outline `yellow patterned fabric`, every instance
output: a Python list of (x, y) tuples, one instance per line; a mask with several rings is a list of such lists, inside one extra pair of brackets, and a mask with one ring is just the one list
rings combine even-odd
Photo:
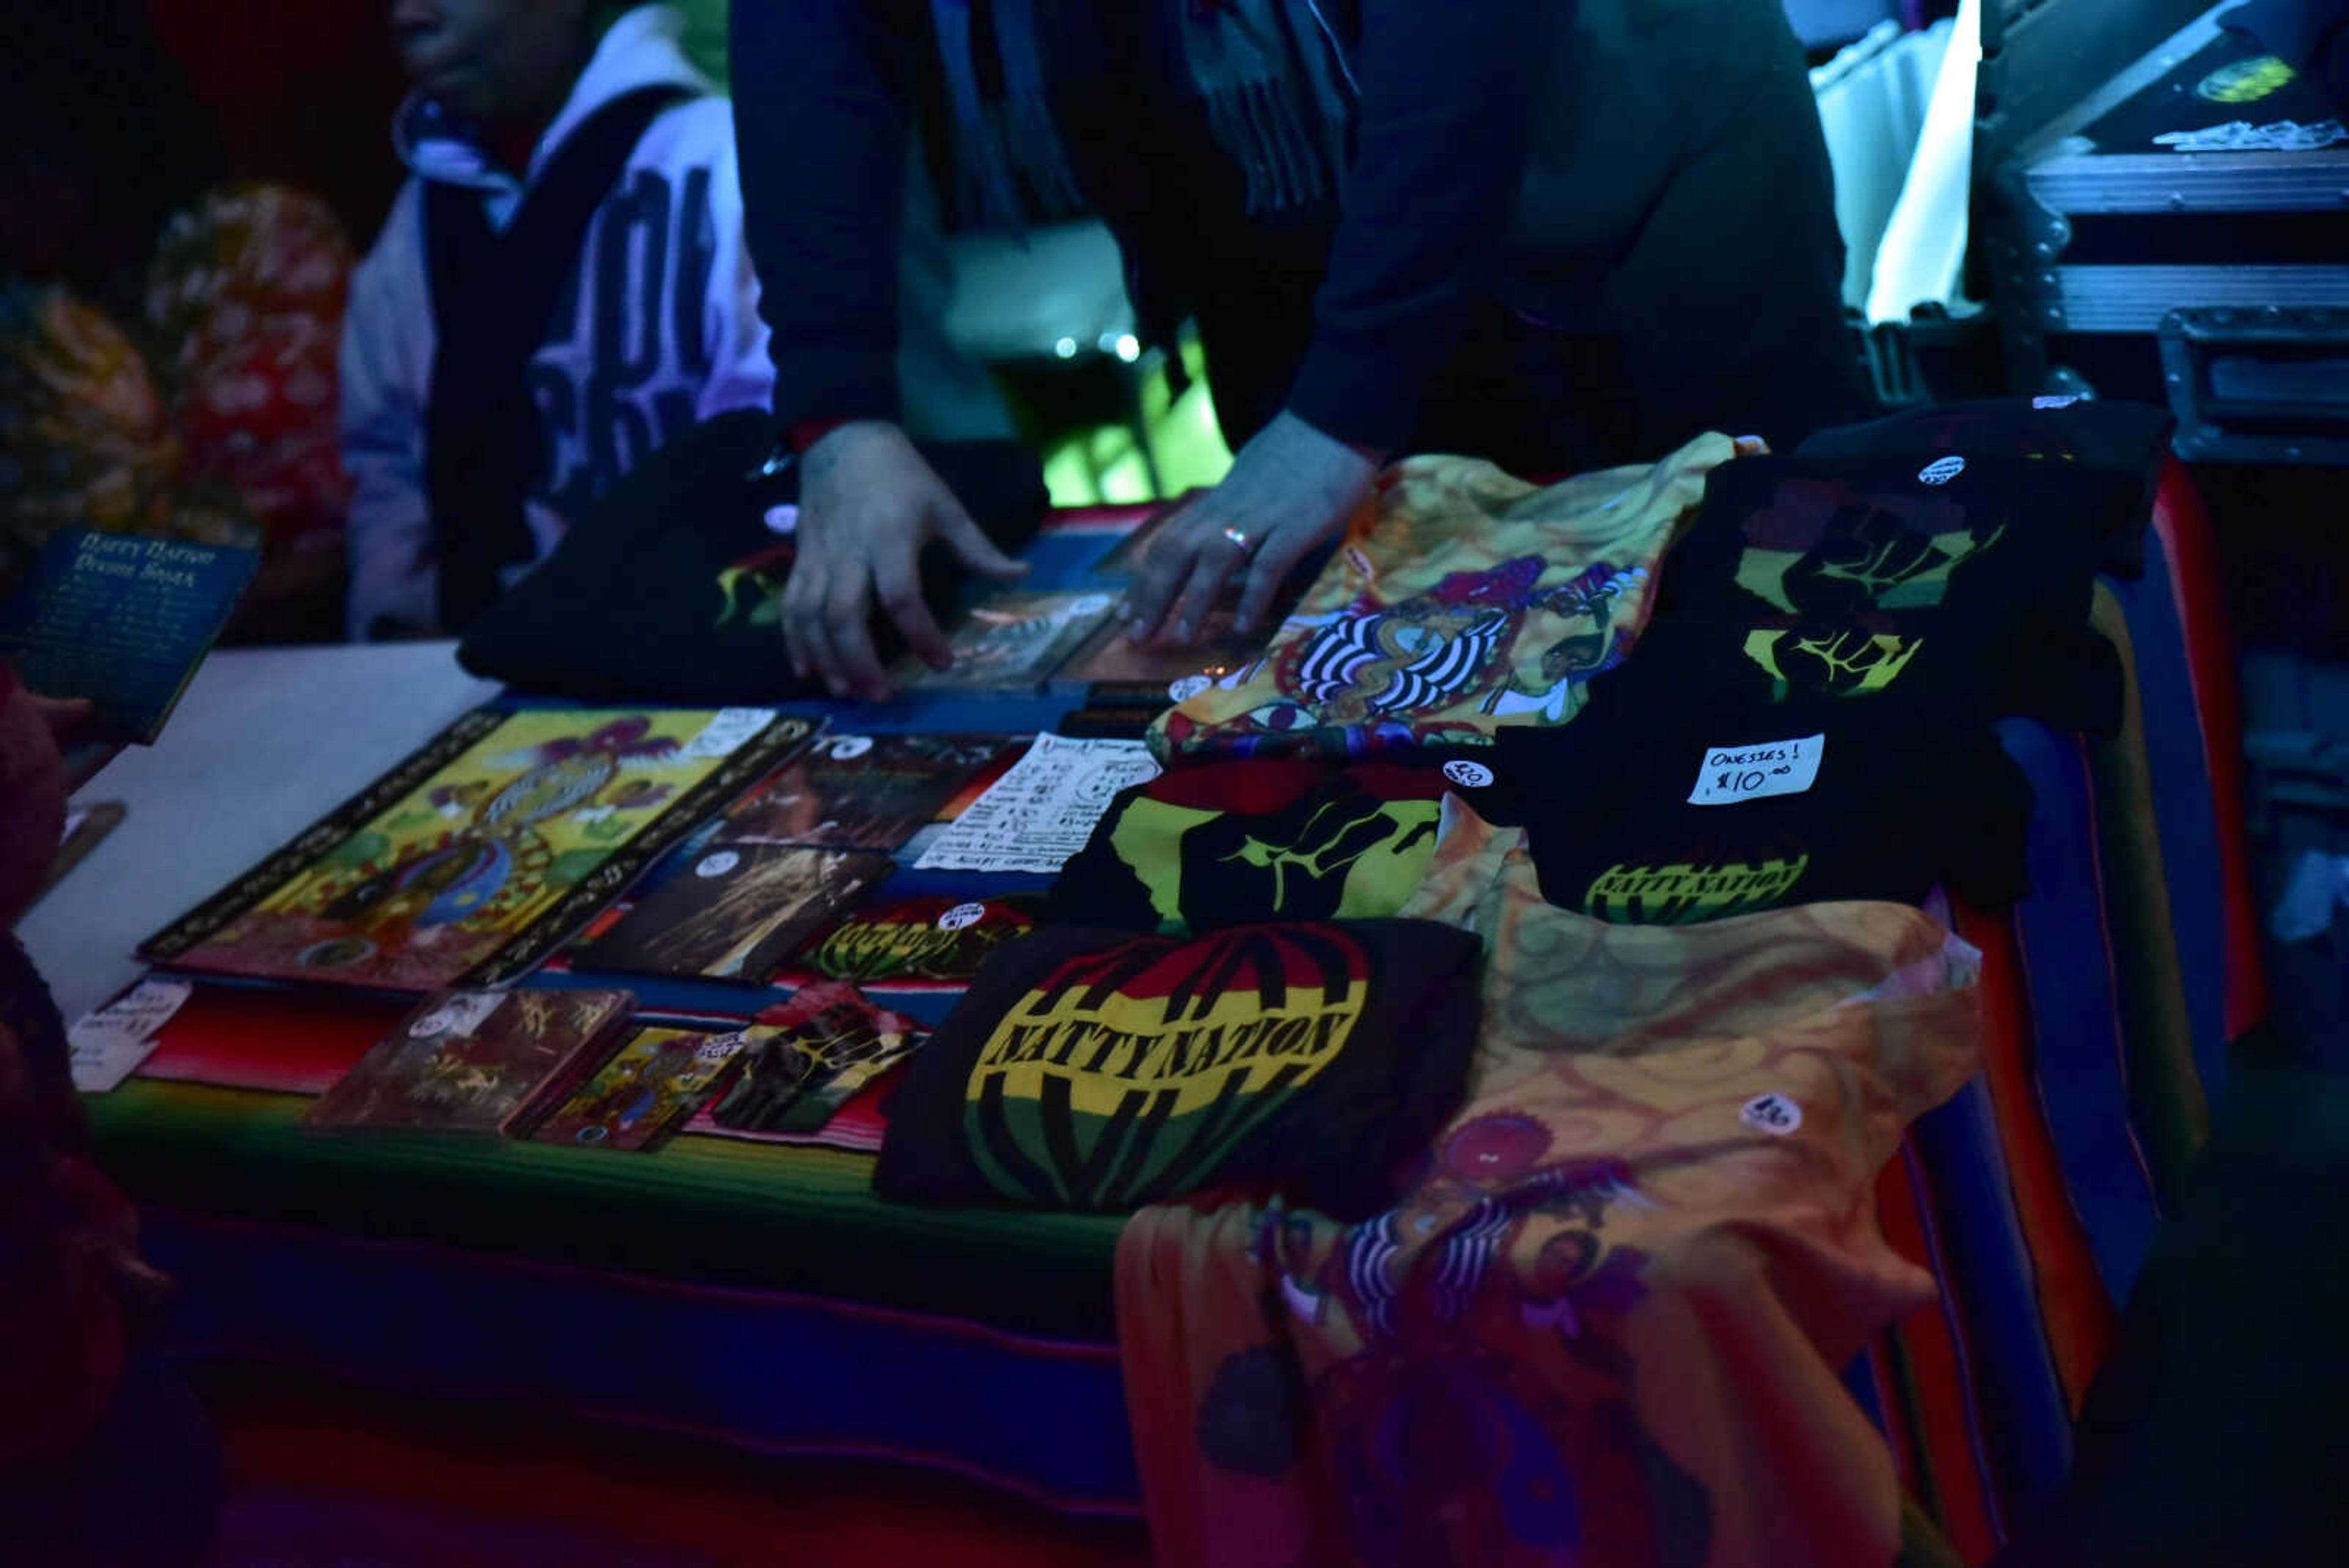
[(1120, 1343), (1154, 1542), (1161, 1568), (1428, 1565), (1764, 1568), (1785, 1563), (1891, 1564), (1901, 1547), (1902, 1501), (1891, 1455), (1837, 1375), (1875, 1334), (1934, 1299), (1932, 1279), (1889, 1250), (1876, 1222), (1875, 1179), (1913, 1119), (1964, 1084), (1979, 1059), (1978, 956), (1915, 909), (1885, 904), (1825, 904), (1683, 929), (1613, 927), (1542, 903), (1517, 831), (1493, 829), (1455, 806), (1413, 915), (1469, 924), (1489, 946), (1478, 1058), (1470, 1095), (1395, 1210), (1359, 1225), (1253, 1204), (1145, 1210), (1123, 1237), (1116, 1271)]
[(1482, 744), (1496, 724), (1564, 724), (1580, 710), (1589, 679), (1620, 663), (1646, 614), (1656, 565), (1682, 520), (1696, 508), (1712, 469), (1760, 447), (1708, 433), (1659, 463), (1589, 473), (1542, 489), (1510, 477), (1488, 462), (1452, 457), (1413, 458), (1388, 471), (1377, 497), (1277, 634), (1268, 653), (1160, 717), (1148, 736), (1160, 760), (1268, 755), (1359, 756), (1376, 752)]
[(312, 199), (268, 186), (217, 192), (168, 225), (151, 265), (144, 321), (120, 321), (56, 284), (0, 283), (0, 584), (15, 580), (50, 534), (68, 526), (246, 546), (336, 536), (349, 489), (337, 453), (336, 358), (351, 254), (329, 212)]

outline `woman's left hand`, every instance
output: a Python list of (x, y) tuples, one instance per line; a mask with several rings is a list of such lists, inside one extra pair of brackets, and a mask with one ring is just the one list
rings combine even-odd
[(1227, 580), (1245, 568), (1245, 586), (1237, 617), (1237, 630), (1252, 633), (1265, 621), (1282, 582), (1302, 558), (1342, 528), (1369, 493), (1379, 465), (1372, 457), (1331, 438), (1286, 410), (1245, 446), (1222, 483), (1178, 514), (1152, 543), (1127, 598), (1127, 634), (1135, 641), (1183, 645), (1195, 640)]

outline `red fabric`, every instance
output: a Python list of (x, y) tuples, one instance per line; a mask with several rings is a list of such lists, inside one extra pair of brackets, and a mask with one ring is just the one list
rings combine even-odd
[(2031, 1055), (2032, 1023), (2012, 920), (1960, 904), (1954, 909), (1956, 932), (1982, 953), (1985, 1071), (2021, 1225), (2033, 1263), (2039, 1311), (2071, 1411), (2077, 1417), (2091, 1380), (2114, 1350), (2118, 1328), (2117, 1311), (2099, 1275), (2084, 1226), (2070, 1201), (2060, 1160), (2040, 1101)]
[(395, 1025), (406, 1012), (405, 1004), (371, 1002), (344, 996), (200, 986), (160, 1033), (157, 1048), (140, 1069), (143, 1075), (271, 1092), (316, 1095), (331, 1085)]
[[(1332, 768), (1319, 760), (1276, 757), (1207, 763), (1164, 774), (1147, 786), (1148, 798), (1165, 804), (1193, 809), (1254, 816), (1273, 815), (1288, 807), (1311, 788), (1332, 778)], [(1439, 800), (1448, 787), (1438, 770), (1369, 761), (1346, 767), (1341, 771), (1372, 798), (1383, 801)]]
[(1934, 1484), (1936, 1521), (1952, 1545), (1969, 1564), (1987, 1564), (2001, 1549), (2000, 1531), (1993, 1511), (1990, 1480), (1982, 1468), (1976, 1437), (1982, 1428), (1968, 1377), (1953, 1302), (1947, 1298), (1953, 1283), (1934, 1264), (1936, 1250), (1930, 1238), (1930, 1214), (1910, 1170), (1905, 1152), (1886, 1165), (1878, 1183), (1878, 1209), (1886, 1239), (1897, 1255), (1935, 1272), (1945, 1293), (1943, 1301), (1915, 1313), (1895, 1330), (1912, 1369), (1924, 1465)]
[(2239, 1039), (2265, 1019), (2271, 1006), (2260, 953), (2259, 926), (2244, 836), (2246, 791), (2242, 751), (2244, 727), (2240, 681), (2225, 611), (2217, 549), (2207, 511), (2187, 467), (2173, 458), (2164, 472), (2152, 520), (2168, 558), (2171, 587), (2185, 631), (2190, 674), (2215, 804), (2224, 902), (2227, 1030), (2230, 1039)]

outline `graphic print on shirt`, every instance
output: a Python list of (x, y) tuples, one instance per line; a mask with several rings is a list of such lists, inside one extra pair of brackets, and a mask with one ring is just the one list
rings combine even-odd
[(1033, 929), (1032, 900), (1000, 897), (974, 905), (952, 897), (933, 896), (905, 899), (878, 909), (855, 912), (808, 947), (795, 962), (828, 978), (860, 982), (968, 980), (989, 952)]
[(1144, 890), (1161, 929), (1170, 933), (1270, 919), (1371, 918), (1392, 914), (1417, 881), (1433, 852), (1440, 807), (1433, 800), (1387, 801), (1358, 791), (1317, 791), (1281, 812), (1261, 816), (1206, 811), (1142, 797), (1128, 804), (1111, 831), (1111, 846)]
[(647, 403), (634, 395), (674, 363), (674, 374), (704, 379), (711, 369), (701, 317), (717, 256), (709, 168), (687, 170), (679, 194), (660, 171), (637, 168), (598, 210), (588, 247), (554, 306), (544, 348), (568, 348), (585, 331), (594, 358), (584, 382), (542, 350), (528, 371), (548, 446), (530, 498), (566, 518), (576, 516), (647, 455), (691, 429), (698, 414), (692, 391), (674, 386)]
[(1785, 900), (1809, 867), (1810, 857), (1800, 854), (1750, 862), (1612, 867), (1591, 882), (1580, 901), (1583, 913), (1617, 924), (1672, 925), (1695, 924), (1773, 908)]
[(965, 1085), (964, 1123), (971, 1152), (988, 1183), (1006, 1198), (1111, 1208), (1153, 1191), (1181, 1191), (1340, 1057), (1362, 1015), (1371, 981), (1366, 953), (1348, 933), (1327, 927), (1255, 927), (1183, 942), (1146, 938), (1068, 961), (1002, 1016)]
[(1969, 523), (1964, 507), (1950, 496), (1905, 497), (1859, 493), (1835, 481), (1789, 479), (1778, 488), (1772, 504), (1744, 520), (1745, 545), (1734, 575), (1739, 586), (1785, 618), (1749, 629), (1744, 651), (1772, 678), (1774, 701), (1798, 691), (1847, 697), (1879, 693), (1896, 683), (1925, 642), (1895, 618), (1903, 612), (1933, 611), (1944, 603), (1956, 570), (2000, 543), (2003, 526), (1982, 530)]
[[(1569, 689), (1619, 663), (1624, 649), (1611, 624), (1616, 601), (1644, 587), (1647, 572), (1597, 564), (1570, 582), (1539, 591), (1545, 561), (1529, 555), (1484, 571), (1450, 574), (1426, 592), (1388, 607), (1368, 593), (1331, 616), (1299, 618), (1314, 631), (1275, 655), (1278, 689), (1296, 701), (1269, 704), (1249, 715), (1261, 727), (1277, 730), (1315, 723), (1353, 724), (1381, 718), (1405, 719), (1436, 713), (1480, 689), (1491, 688), (1481, 710), (1490, 714), (1556, 710), (1562, 720)], [(1547, 687), (1521, 686), (1508, 677), (1515, 644), (1529, 613), (1539, 610), (1593, 622), (1598, 629), (1564, 638), (1543, 653), (1540, 673)]]

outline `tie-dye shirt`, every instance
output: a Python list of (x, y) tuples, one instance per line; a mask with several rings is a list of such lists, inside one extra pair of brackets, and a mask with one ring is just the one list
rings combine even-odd
[(1396, 466), (1261, 659), (1232, 672), (1174, 709), (1151, 730), (1152, 749), (1168, 764), (1206, 757), (1296, 755), (1332, 757), (1487, 743), (1496, 725), (1565, 723), (1579, 711), (1590, 679), (1621, 663), (1647, 611), (1655, 567), (1679, 524), (1700, 502), (1711, 470), (1753, 448), (1708, 433), (1657, 464), (1592, 472), (1544, 489), (1513, 479), (1488, 462), (1449, 457), (1413, 458)]

